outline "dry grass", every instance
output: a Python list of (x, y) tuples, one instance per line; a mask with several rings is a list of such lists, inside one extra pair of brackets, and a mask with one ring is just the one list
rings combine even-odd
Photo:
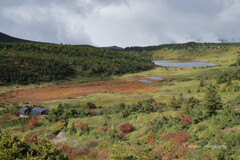
[(156, 89), (152, 87), (147, 86), (149, 85), (138, 81), (138, 79), (128, 79), (126, 80), (105, 81), (95, 82), (91, 82), (72, 85), (61, 85), (49, 87), (45, 87), (32, 89), (23, 90), (14, 92), (10, 92), (6, 94), (6, 97), (2, 98), (0, 98), (0, 102), (7, 103), (35, 103), (53, 100), (66, 99), (73, 99), (78, 97), (85, 96), (97, 93), (143, 93), (141, 92), (150, 93), (155, 93)]

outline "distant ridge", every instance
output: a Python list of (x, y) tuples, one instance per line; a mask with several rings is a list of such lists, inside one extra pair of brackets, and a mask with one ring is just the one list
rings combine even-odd
[[(10, 36), (4, 33), (0, 32), (0, 44), (1, 42), (4, 43), (9, 43), (13, 42), (11, 43), (18, 42), (33, 42), (35, 41), (26, 40)], [(100, 48), (114, 50), (116, 50), (120, 51), (125, 49), (117, 46), (111, 46), (109, 47), (97, 47), (95, 48)], [(91, 45), (81, 45), (84, 46), (89, 46)], [(48, 43), (46, 42), (39, 42), (42, 43)], [(94, 47), (96, 46), (91, 46), (93, 47)]]
[(117, 50), (120, 51), (125, 49), (117, 46), (111, 46), (109, 47), (99, 47), (101, 48), (113, 50)]
[(0, 42), (6, 42), (4, 43), (15, 42), (32, 42), (32, 41), (21, 39), (10, 36), (1, 32), (0, 33)]

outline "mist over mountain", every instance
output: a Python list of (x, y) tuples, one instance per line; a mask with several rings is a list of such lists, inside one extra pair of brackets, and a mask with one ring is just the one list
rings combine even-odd
[(136, 46), (149, 46), (170, 43), (185, 43), (190, 41), (201, 42), (210, 42), (215, 43), (219, 42), (223, 39), (229, 42), (240, 42), (239, 18), (240, 14), (239, 9), (240, 5), (240, 1), (236, 0), (204, 0), (198, 1), (184, 0), (180, 2), (179, 0), (156, 0), (148, 1), (126, 0), (119, 0), (115, 1), (105, 0), (100, 1), (94, 0), (82, 1), (84, 0), (71, 0), (67, 1), (61, 0), (54, 0), (50, 1), (44, 0), (40, 1), (32, 0), (9, 0), (0, 2), (0, 17), (1, 27), (0, 31), (15, 36), (33, 40), (53, 43), (74, 44), (87, 44), (95, 46), (112, 46), (116, 45), (121, 47)]

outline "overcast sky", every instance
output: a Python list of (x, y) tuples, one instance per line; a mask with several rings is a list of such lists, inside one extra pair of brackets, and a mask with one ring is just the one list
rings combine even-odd
[(57, 43), (76, 44), (87, 44), (99, 46), (109, 46), (116, 45), (124, 47), (129, 46), (137, 46), (156, 45), (166, 43), (180, 43), (192, 41), (201, 42), (219, 42), (222, 40), (234, 42), (240, 41), (240, 0), (0, 0), (0, 31), (7, 34), (18, 37), (31, 40)]

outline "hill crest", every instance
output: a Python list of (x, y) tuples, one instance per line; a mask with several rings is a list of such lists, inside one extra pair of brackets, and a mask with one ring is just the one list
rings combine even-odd
[(4, 43), (15, 42), (31, 42), (31, 41), (18, 38), (10, 36), (1, 32), (0, 33), (0, 42), (6, 42)]

